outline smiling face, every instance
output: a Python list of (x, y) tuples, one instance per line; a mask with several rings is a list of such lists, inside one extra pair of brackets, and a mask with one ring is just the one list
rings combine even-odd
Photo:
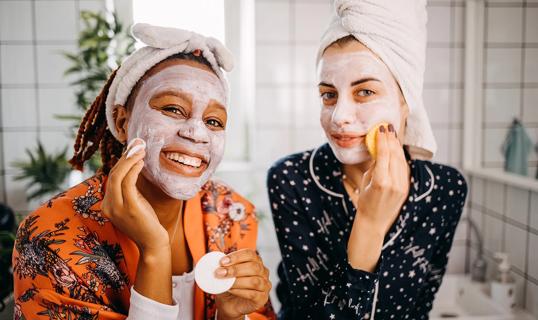
[(174, 59), (163, 62), (153, 69), (145, 76), (135, 92), (127, 128), (127, 140), (130, 141), (135, 138), (140, 138), (146, 141), (146, 151), (145, 164), (142, 173), (146, 179), (158, 186), (169, 196), (176, 199), (185, 200), (193, 197), (214, 172), (223, 157), (225, 141), (225, 131), (227, 116), (225, 101), (225, 90), (217, 76), (208, 67), (192, 61)]
[(319, 62), (318, 69), (319, 90), (322, 106), (320, 121), (328, 139), (330, 145), (338, 160), (345, 164), (357, 164), (371, 159), (365, 144), (365, 136), (372, 127), (381, 122), (391, 123), (402, 138), (407, 114), (407, 108), (399, 87), (386, 65), (374, 54), (358, 41), (354, 40), (341, 45), (337, 43), (327, 48)]

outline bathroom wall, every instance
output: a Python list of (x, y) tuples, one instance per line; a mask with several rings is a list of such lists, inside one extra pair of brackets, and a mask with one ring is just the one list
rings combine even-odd
[[(484, 167), (503, 169), (503, 157), (500, 150), (513, 117), (519, 117), (535, 145), (538, 140), (538, 1), (485, 1), (484, 69), (483, 134), (485, 140), (483, 145)], [(484, 238), (485, 255), (489, 263), (488, 271), (491, 276), (496, 267), (492, 257), (495, 252), (502, 251), (509, 254), (512, 265), (512, 274), (517, 283), (516, 297), (518, 305), (526, 308), (538, 317), (538, 193), (498, 182), (494, 180), (472, 177), (468, 214), (478, 225)], [(475, 236), (469, 233), (470, 244), (467, 265), (468, 271), (475, 258), (477, 241)], [(536, 154), (533, 149), (529, 158), (530, 176), (535, 177), (537, 161)]]
[(503, 169), (504, 157), (501, 149), (510, 127), (514, 118), (520, 119), (525, 127), (532, 141), (533, 146), (528, 159), (530, 177), (535, 178), (538, 161), (538, 154), (533, 148), (538, 142), (538, 1), (485, 1), (484, 39), (483, 106), (483, 113), (484, 143), (482, 147), (483, 160), (482, 167)]
[(68, 68), (68, 61), (60, 54), (64, 51), (74, 52), (76, 48), (76, 38), (81, 25), (78, 14), (82, 10), (90, 10), (97, 11), (103, 8), (104, 0), (68, 0), (34, 1), (22, 0), (10, 1), (0, 0), (0, 201), (5, 202), (19, 214), (24, 215), (37, 204), (26, 202), (25, 183), (13, 180), (18, 171), (13, 168), (13, 161), (28, 159), (24, 149), (36, 147), (36, 140), (40, 139), (48, 151), (59, 151), (72, 144), (66, 128), (69, 123), (55, 118), (55, 114), (72, 114), (76, 109), (74, 90), (69, 85), (73, 78), (63, 76), (63, 72)]
[[(538, 317), (538, 192), (533, 192), (490, 180), (473, 177), (471, 181), (471, 188), (468, 213), (481, 231), (484, 241), (485, 256), (488, 263), (488, 273), (491, 277), (497, 266), (493, 260), (493, 254), (500, 251), (508, 253), (512, 267), (512, 275), (517, 283), (516, 295), (517, 304), (528, 309)], [(469, 230), (470, 247), (467, 262), (468, 271), (477, 254), (477, 239)]]

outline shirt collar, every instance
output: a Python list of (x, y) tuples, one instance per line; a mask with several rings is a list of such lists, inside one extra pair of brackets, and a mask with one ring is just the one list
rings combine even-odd
[[(336, 157), (329, 144), (326, 143), (314, 150), (310, 156), (309, 163), (309, 169), (311, 178), (320, 190), (332, 196), (343, 198), (345, 191), (342, 181), (342, 175), (341, 164)], [(405, 149), (405, 154), (411, 170), (411, 184), (408, 201), (413, 202), (417, 202), (424, 199), (429, 200), (428, 197), (435, 187), (435, 178), (431, 170), (428, 165), (429, 161), (415, 160), (411, 159), (409, 153)]]

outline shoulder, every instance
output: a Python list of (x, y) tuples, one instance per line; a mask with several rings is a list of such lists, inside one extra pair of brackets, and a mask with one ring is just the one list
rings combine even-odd
[[(63, 242), (80, 228), (90, 224), (94, 224), (98, 226), (104, 225), (107, 220), (101, 216), (100, 207), (100, 203), (102, 199), (102, 190), (103, 178), (95, 176), (75, 186), (52, 197), (31, 213), (20, 223), (17, 235), (17, 241), (28, 241), (34, 237), (46, 236)], [(46, 242), (38, 242), (43, 244)]]
[(288, 179), (295, 176), (306, 176), (309, 172), (308, 170), (311, 156), (314, 150), (309, 150), (301, 152), (295, 153), (284, 157), (278, 160), (272, 165), (268, 171), (267, 180), (267, 185), (269, 186), (277, 184), (284, 178)]
[(435, 183), (443, 194), (450, 197), (454, 196), (465, 199), (468, 191), (468, 187), (467, 182), (464, 176), (458, 169), (451, 166), (432, 162), (428, 162), (428, 165), (434, 175)]
[(211, 179), (203, 185), (200, 191), (200, 197), (202, 204), (202, 209), (207, 212), (216, 211), (223, 207), (229, 208), (232, 211), (251, 213), (255, 211), (255, 206), (243, 195), (233, 189), (230, 185), (219, 179), (215, 178)]
[(428, 208), (428, 212), (430, 212), (441, 219), (441, 221), (449, 222), (456, 225), (461, 216), (466, 200), (468, 189), (466, 180), (462, 173), (457, 169), (447, 165), (426, 161), (415, 161), (415, 165), (423, 166), (434, 183), (433, 184), (430, 195), (424, 199), (425, 204)]

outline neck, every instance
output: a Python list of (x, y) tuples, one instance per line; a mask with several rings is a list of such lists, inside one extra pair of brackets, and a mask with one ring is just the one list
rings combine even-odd
[(183, 205), (185, 201), (172, 198), (165, 193), (158, 187), (152, 183), (141, 174), (140, 175), (137, 181), (137, 187), (140, 192), (153, 208), (161, 225), (168, 230), (174, 228)]
[(369, 160), (356, 164), (351, 165), (347, 164), (342, 164), (342, 168), (343, 172), (356, 186), (360, 186), (364, 173), (371, 167), (374, 161), (372, 160)]

